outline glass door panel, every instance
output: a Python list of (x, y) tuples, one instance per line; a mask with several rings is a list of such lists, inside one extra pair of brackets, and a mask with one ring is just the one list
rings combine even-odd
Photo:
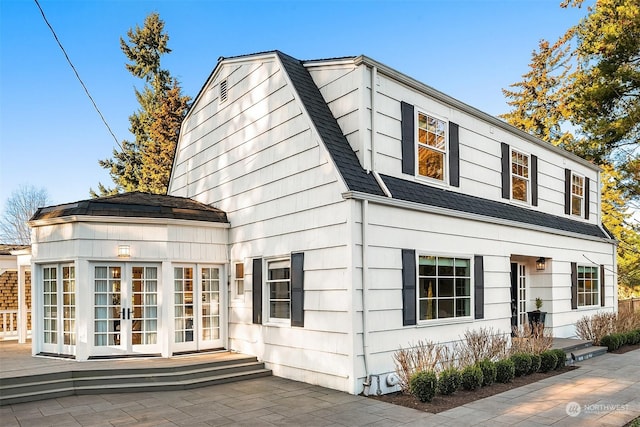
[[(174, 343), (194, 343), (194, 282), (193, 277), (194, 269), (190, 267), (174, 267), (174, 314), (175, 334)], [(196, 346), (186, 346), (190, 349)]]
[(121, 323), (123, 315), (121, 302), (122, 298), (121, 278), (122, 268), (118, 266), (96, 266), (94, 272), (94, 345), (98, 347), (120, 347), (122, 344)]
[(75, 320), (76, 312), (76, 294), (75, 267), (71, 265), (55, 265), (42, 267), (42, 346), (42, 350), (49, 353), (75, 355), (76, 335), (76, 324)]
[(526, 307), (527, 303), (527, 288), (526, 267), (522, 264), (518, 264), (518, 321), (519, 326), (525, 325), (527, 322), (527, 311)]
[(201, 290), (202, 294), (201, 300), (202, 302), (201, 311), (201, 332), (200, 336), (202, 344), (209, 341), (220, 340), (220, 268), (202, 268)]
[(130, 314), (131, 326), (131, 342), (134, 349), (157, 344), (158, 340), (158, 271), (157, 267), (150, 267), (134, 266), (132, 269), (132, 275), (130, 295), (131, 315)]

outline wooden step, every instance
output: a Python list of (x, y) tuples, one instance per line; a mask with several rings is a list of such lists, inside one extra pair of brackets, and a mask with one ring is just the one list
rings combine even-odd
[(181, 390), (255, 378), (271, 375), (271, 371), (264, 368), (264, 363), (260, 362), (254, 357), (244, 357), (236, 359), (193, 364), (135, 369), (102, 369), (71, 371), (0, 379), (0, 406), (17, 403), (54, 398), (71, 395), (129, 392)]

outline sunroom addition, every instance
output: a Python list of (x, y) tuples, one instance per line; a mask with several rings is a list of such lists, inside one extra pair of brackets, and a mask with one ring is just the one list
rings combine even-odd
[(37, 211), (29, 223), (32, 228), (33, 304), (33, 353), (71, 357), (81, 360), (93, 358), (132, 356), (157, 356), (168, 357), (175, 353), (196, 351), (226, 347), (225, 315), (227, 276), (227, 230), (229, 226), (225, 212), (186, 198), (138, 193), (120, 195), (43, 208)]

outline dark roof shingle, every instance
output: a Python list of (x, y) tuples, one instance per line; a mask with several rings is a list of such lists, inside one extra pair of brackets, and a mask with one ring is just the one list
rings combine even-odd
[(228, 223), (226, 213), (218, 209), (187, 198), (138, 192), (130, 192), (107, 197), (85, 200), (73, 203), (53, 206), (38, 209), (30, 221), (71, 216), (97, 216), (120, 217), (157, 218), (177, 219), (224, 223)]
[(499, 219), (506, 220), (568, 232), (606, 239), (611, 239), (601, 228), (596, 225), (557, 216), (496, 201), (450, 191), (381, 174), (383, 181), (395, 199), (418, 203), (423, 205), (432, 206)]

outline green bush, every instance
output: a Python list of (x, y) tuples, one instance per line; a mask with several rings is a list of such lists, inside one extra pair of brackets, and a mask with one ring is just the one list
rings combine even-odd
[(515, 376), (517, 377), (525, 375), (528, 373), (531, 367), (532, 360), (530, 355), (525, 353), (516, 353), (511, 356), (511, 360), (513, 361), (515, 369)]
[(431, 371), (421, 371), (423, 372), (418, 372), (411, 377), (410, 382), (410, 392), (422, 402), (430, 402), (435, 395), (437, 386), (437, 378), (435, 373)]
[(484, 359), (478, 363), (478, 366), (481, 370), (483, 374), (483, 379), (482, 386), (487, 386), (492, 384), (496, 381), (496, 377), (497, 373), (495, 363), (488, 359)]
[(461, 383), (462, 387), (466, 390), (474, 390), (481, 387), (483, 382), (483, 375), (482, 371), (479, 367), (475, 366), (468, 366), (462, 370), (461, 375)]
[(557, 370), (563, 368), (566, 364), (566, 354), (563, 350), (559, 349), (553, 349), (555, 350), (550, 350), (555, 353), (557, 357), (557, 364), (555, 368), (555, 370)]
[(461, 374), (459, 370), (455, 368), (451, 368), (441, 371), (437, 386), (439, 394), (448, 395), (452, 394), (460, 388), (461, 382)]
[(607, 347), (609, 352), (615, 351), (626, 343), (626, 338), (625, 334), (614, 333), (609, 335), (604, 336), (600, 341), (600, 345)]
[(633, 332), (633, 345), (635, 345), (640, 344), (640, 329), (638, 330), (631, 331)]
[(500, 383), (508, 383), (512, 381), (515, 376), (515, 367), (513, 361), (510, 359), (503, 359), (495, 362), (496, 372), (496, 381)]
[(532, 374), (538, 372), (540, 368), (541, 364), (541, 356), (538, 354), (530, 354), (532, 362), (528, 374)]
[(619, 348), (625, 345), (626, 343), (626, 335), (622, 333), (617, 333), (615, 334), (618, 341), (617, 348)]
[[(540, 354), (541, 360), (540, 372), (548, 372), (555, 369), (558, 363), (558, 356), (555, 352), (551, 350), (547, 350)], [(562, 354), (564, 358), (564, 351)]]

